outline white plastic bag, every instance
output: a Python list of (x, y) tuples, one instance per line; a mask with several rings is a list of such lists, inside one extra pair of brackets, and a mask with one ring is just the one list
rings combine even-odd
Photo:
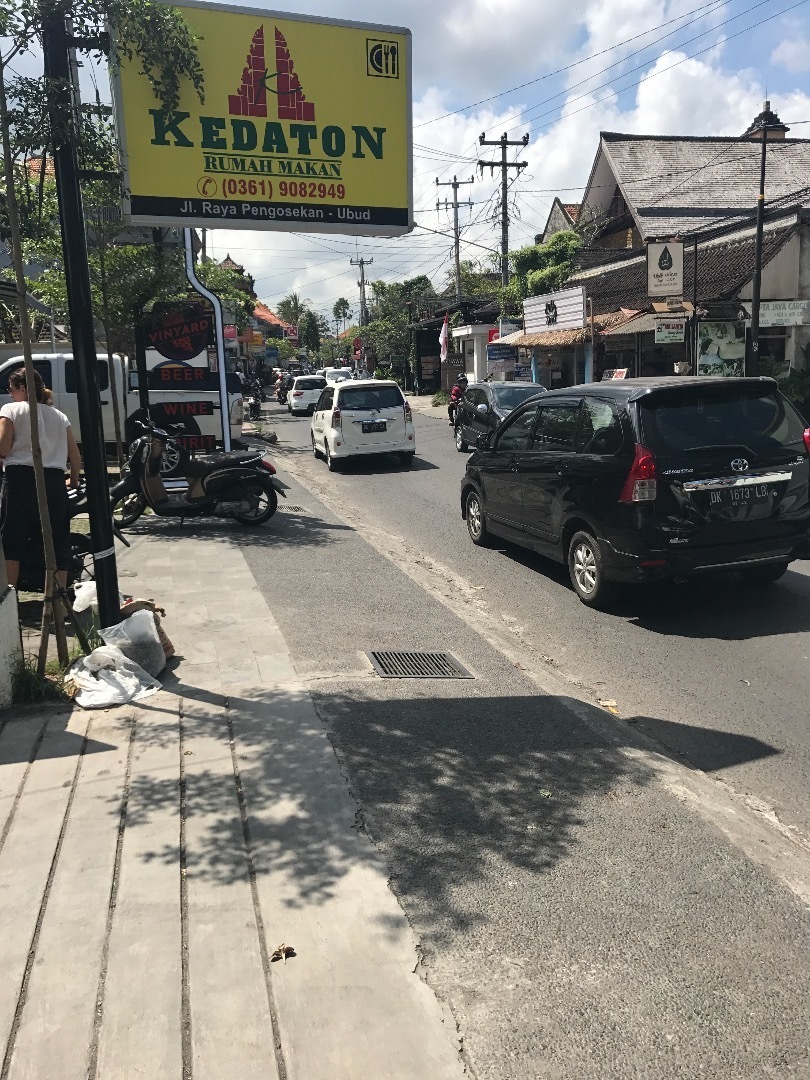
[(123, 704), (153, 695), (161, 688), (159, 683), (137, 664), (127, 657), (117, 647), (103, 646), (96, 649), (88, 656), (79, 658), (69, 670), (66, 680), (74, 685), (78, 691), (74, 699), (83, 708), (102, 708)]
[[(91, 608), (94, 612), (98, 610), (97, 590), (97, 585), (94, 579), (76, 583), (74, 590), (73, 611), (79, 613)], [(119, 601), (122, 605), (125, 599), (123, 595), (119, 593)]]
[(101, 630), (100, 634), (106, 645), (113, 646), (155, 678), (166, 667), (166, 656), (156, 628), (153, 613), (147, 610), (139, 610), (119, 623)]
[(97, 607), (97, 586), (94, 580), (79, 582), (75, 587), (73, 605), (74, 612), (80, 613), (92, 607)]

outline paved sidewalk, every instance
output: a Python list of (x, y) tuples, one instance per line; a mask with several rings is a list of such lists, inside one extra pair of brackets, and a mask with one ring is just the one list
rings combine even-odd
[[(278, 1078), (282, 1080), (446, 1080), (464, 1075), (454, 1024), (418, 974), (418, 945), (387, 883), (387, 869), (371, 844), (323, 727), (238, 546), (247, 539), (224, 523), (191, 536), (149, 521), (120, 560), (122, 589), (166, 605), (165, 626), (181, 657), (166, 676), (164, 691), (136, 706), (92, 712), (58, 707), (44, 713), (0, 714), (0, 1075), (3, 1080), (65, 1080)], [(285, 963), (271, 960), (282, 942), (296, 951)]]

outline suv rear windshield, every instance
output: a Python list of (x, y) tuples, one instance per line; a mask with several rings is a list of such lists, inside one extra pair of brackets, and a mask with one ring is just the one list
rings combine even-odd
[(492, 393), (496, 406), (505, 411), (511, 411), (528, 398), (542, 392), (544, 388), (538, 385), (514, 385), (492, 386)]
[(339, 408), (347, 410), (364, 411), (397, 408), (403, 408), (403, 398), (398, 386), (383, 386), (379, 387), (354, 388), (350, 387), (340, 389)]
[(304, 378), (300, 377), (295, 380), (295, 389), (300, 390), (322, 390), (326, 385), (326, 379), (318, 377)]
[(686, 388), (642, 398), (639, 404), (643, 442), (655, 453), (673, 455), (704, 450), (745, 447), (758, 456), (783, 447), (803, 449), (804, 422), (790, 402), (774, 389), (754, 386), (700, 387), (694, 384)]

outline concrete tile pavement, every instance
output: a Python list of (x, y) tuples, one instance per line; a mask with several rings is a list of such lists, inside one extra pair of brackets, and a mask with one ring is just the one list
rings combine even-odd
[[(61, 1080), (268, 1077), (284, 1080), (449, 1080), (464, 1074), (454, 1025), (417, 973), (419, 950), (387, 881), (387, 868), (370, 843), (311, 698), (298, 678), (283, 639), (227, 524), (192, 537), (148, 522), (120, 559), (122, 589), (166, 605), (165, 625), (181, 657), (164, 679), (164, 691), (139, 705), (96, 712), (62, 709), (14, 716), (0, 713), (0, 1076), (4, 1080)], [(271, 960), (282, 941), (296, 950), (286, 963)]]

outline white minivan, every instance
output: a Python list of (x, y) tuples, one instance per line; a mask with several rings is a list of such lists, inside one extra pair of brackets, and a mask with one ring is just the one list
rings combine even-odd
[(312, 414), (319, 399), (321, 393), (327, 384), (325, 378), (317, 375), (297, 376), (287, 397), (288, 411), (293, 415)]
[(330, 471), (335, 471), (341, 461), (357, 455), (384, 454), (397, 454), (406, 467), (411, 465), (415, 456), (416, 442), (411, 408), (396, 381), (358, 380), (329, 385), (321, 393), (311, 421), (311, 440), (314, 456), (325, 458)]

